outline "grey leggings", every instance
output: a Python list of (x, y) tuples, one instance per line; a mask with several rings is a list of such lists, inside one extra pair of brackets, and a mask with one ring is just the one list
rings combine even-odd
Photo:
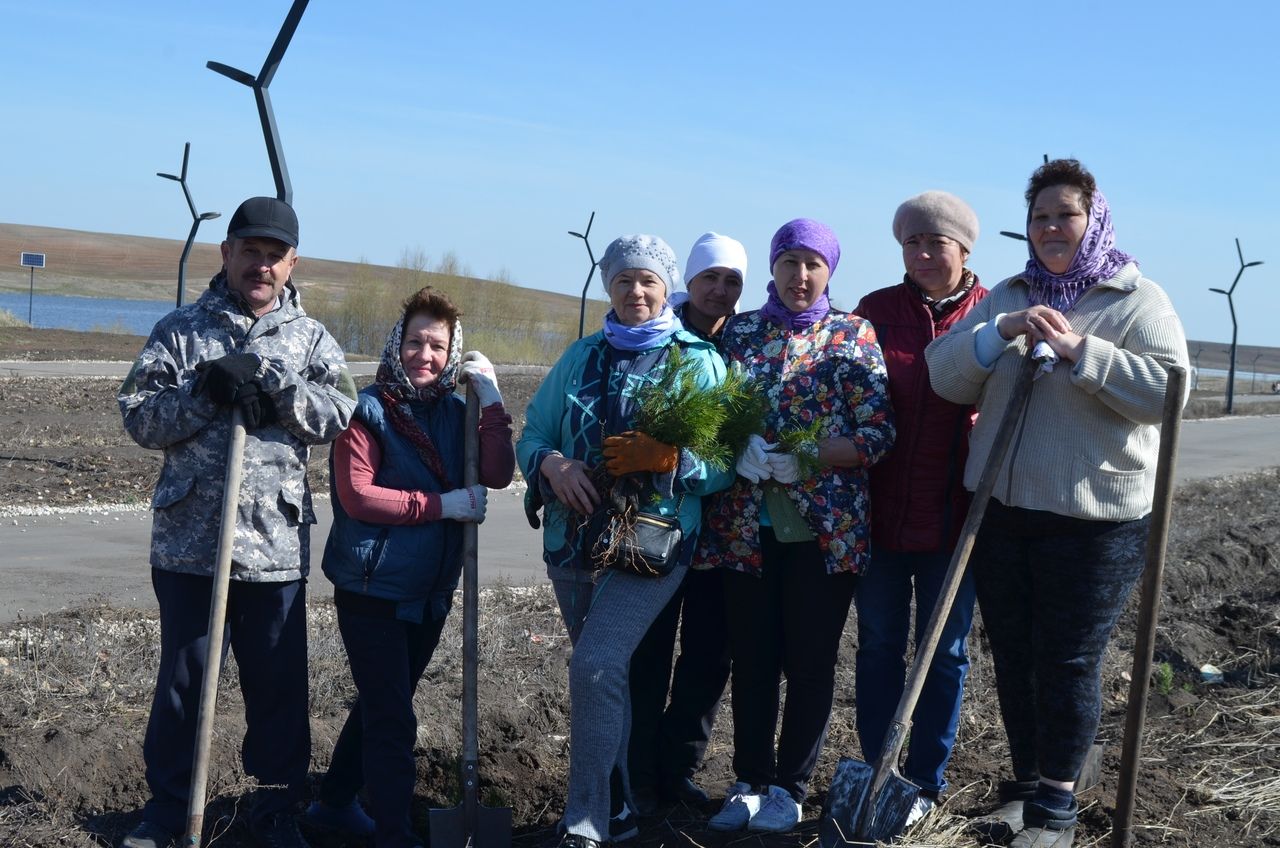
[(638, 577), (615, 571), (603, 571), (593, 583), (584, 581), (585, 574), (548, 571), (574, 649), (569, 665), (571, 742), (569, 784), (564, 816), (565, 831), (603, 842), (609, 840), (610, 774), (617, 765), (626, 776), (626, 758), (630, 729), (630, 703), (628, 681), (631, 656), (653, 622), (681, 584), (688, 566), (681, 565), (662, 578)]

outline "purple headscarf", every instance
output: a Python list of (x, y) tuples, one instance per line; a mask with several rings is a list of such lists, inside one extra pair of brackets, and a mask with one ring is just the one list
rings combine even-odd
[[(1054, 274), (1041, 264), (1035, 252), (1034, 246), (1028, 237), (1028, 249), (1030, 256), (1023, 275), (1029, 285), (1029, 301), (1031, 305), (1043, 304), (1062, 312), (1068, 311), (1085, 291), (1097, 283), (1114, 277), (1126, 263), (1137, 261), (1114, 246), (1115, 236), (1108, 203), (1100, 190), (1094, 189), (1086, 232), (1066, 272), (1060, 275)], [(1030, 210), (1028, 216), (1028, 233)]]
[[(821, 255), (829, 270), (829, 275), (834, 275), (840, 256), (839, 242), (832, 229), (814, 219), (798, 218), (783, 225), (775, 234), (771, 242), (769, 263), (771, 268), (782, 253), (796, 249), (809, 249)], [(760, 311), (765, 318), (795, 331), (805, 329), (825, 317), (831, 309), (828, 295), (829, 285), (807, 309), (798, 313), (789, 309), (779, 297), (775, 281), (771, 280), (767, 287), (768, 299)]]

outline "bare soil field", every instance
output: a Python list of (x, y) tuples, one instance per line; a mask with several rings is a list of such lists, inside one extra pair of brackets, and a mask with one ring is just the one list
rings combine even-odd
[[(1136, 845), (1280, 846), (1280, 470), (1255, 475), (1186, 486), (1177, 495), (1138, 797)], [(100, 606), (23, 621), (0, 633), (0, 846), (113, 846), (137, 821), (137, 810), (146, 797), (141, 750), (157, 656), (155, 615)], [(549, 589), (491, 588), (481, 595), (481, 772), (486, 803), (514, 809), (518, 847), (552, 847), (567, 780), (568, 748), (567, 640)], [(112, 380), (0, 380), (0, 505), (145, 501), (159, 466), (159, 454), (135, 448), (121, 430)], [(1007, 749), (994, 692), (993, 673), (980, 619), (972, 640), (973, 664), (945, 805), (899, 844), (939, 846), (976, 845), (964, 829), (965, 818), (987, 809), (1007, 766)], [(852, 620), (842, 643), (836, 708), (801, 829), (784, 837), (717, 835), (704, 829), (716, 802), (702, 810), (678, 804), (643, 822), (637, 845), (811, 847), (826, 786), (839, 754), (861, 755), (853, 728), (852, 675), (856, 637)], [(461, 691), (459, 617), (455, 615), (418, 693), (418, 783), (414, 815), (425, 834), (428, 808), (456, 803)], [(319, 779), (354, 693), (324, 580), (316, 578), (309, 615), (313, 776)], [(219, 697), (207, 823), (219, 846), (247, 845), (243, 811), (253, 788), (238, 764), (243, 705), (232, 660)], [(1107, 845), (1128, 687), (1137, 594), (1106, 657), (1102, 738), (1108, 742), (1101, 785), (1081, 795), (1083, 810), (1078, 845)], [(716, 796), (731, 782), (731, 715), (728, 695), (699, 782)], [(60, 358), (131, 359), (142, 339), (102, 343), (72, 333), (77, 338), (30, 340), (33, 347), (62, 350)], [(500, 378), (511, 408), (521, 410), (537, 380)], [(324, 462), (317, 457), (313, 483), (324, 488)], [(0, 335), (0, 358), (12, 358), (7, 331)], [(338, 846), (340, 841), (314, 833), (314, 845)], [(1222, 671), (1221, 680), (1200, 670), (1207, 663)]]

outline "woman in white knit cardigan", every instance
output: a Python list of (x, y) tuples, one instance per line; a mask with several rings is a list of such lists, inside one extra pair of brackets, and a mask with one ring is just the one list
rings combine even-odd
[(1183, 328), (1164, 290), (1141, 275), (1136, 261), (1115, 247), (1109, 209), (1091, 174), (1073, 159), (1048, 162), (1032, 175), (1027, 190), (1029, 260), (1024, 271), (998, 284), (950, 333), (934, 341), (925, 351), (932, 384), (939, 395), (956, 403), (976, 403), (980, 414), (972, 436), (964, 483), (974, 490), (1028, 346), (1043, 342), (1059, 360), (1036, 380), (988, 508), (972, 556), (980, 607), (992, 649), (1002, 714), (1009, 739), (1014, 780), (1001, 782), (1001, 808), (981, 822), (991, 837), (1014, 835), (1014, 848), (1070, 848), (1077, 818), (1073, 784), (1100, 722), (1100, 659), (1119, 615), (1143, 567), (1167, 369), (1188, 363)]

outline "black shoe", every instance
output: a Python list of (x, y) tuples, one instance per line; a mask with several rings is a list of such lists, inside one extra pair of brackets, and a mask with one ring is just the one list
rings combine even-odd
[(710, 799), (708, 794), (695, 784), (688, 776), (671, 780), (663, 788), (663, 795), (668, 799), (692, 805), (699, 805), (707, 803)]
[(662, 800), (658, 791), (651, 787), (637, 787), (632, 789), (632, 798), (636, 813), (642, 816), (651, 816), (656, 814), (661, 806)]
[(999, 807), (989, 813), (969, 821), (969, 829), (988, 842), (1005, 844), (1024, 828), (1023, 814), (1025, 803), (1031, 801), (1038, 786), (1038, 779), (1029, 781), (1001, 781), (998, 786)]
[(559, 844), (559, 848), (601, 848), (601, 843), (597, 841), (579, 834), (566, 833), (562, 838)]
[(639, 832), (637, 817), (624, 802), (621, 812), (609, 819), (609, 831), (610, 841), (614, 843), (622, 842), (634, 838)]
[(291, 811), (280, 811), (253, 822), (250, 826), (251, 834), (256, 845), (260, 848), (311, 848), (298, 829), (296, 820)]
[(1072, 848), (1077, 820), (1078, 807), (1074, 799), (1071, 808), (1064, 810), (1046, 807), (1034, 801), (1025, 801), (1024, 814), (1024, 829), (1016, 834), (1011, 844), (1011, 848)]

